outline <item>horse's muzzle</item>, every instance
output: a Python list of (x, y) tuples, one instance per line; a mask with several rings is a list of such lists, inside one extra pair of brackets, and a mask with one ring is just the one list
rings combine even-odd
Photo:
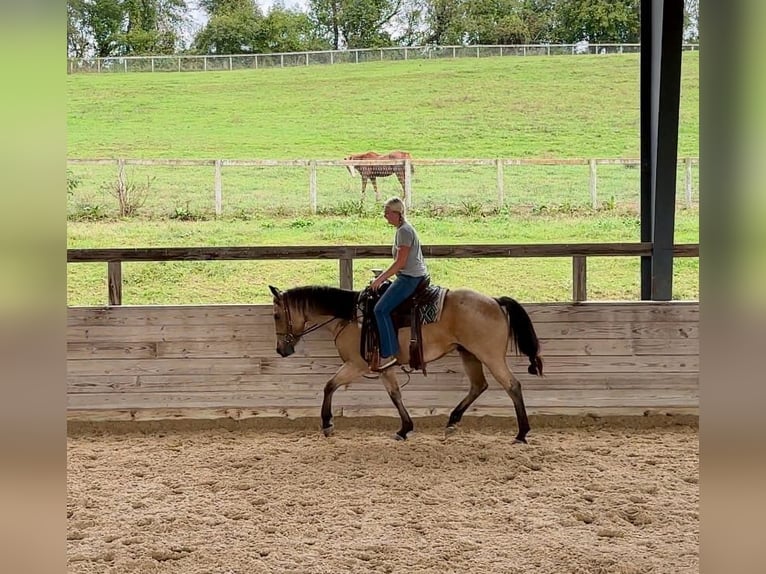
[(295, 352), (294, 345), (281, 342), (277, 344), (276, 350), (279, 355), (283, 357), (287, 357), (291, 355)]

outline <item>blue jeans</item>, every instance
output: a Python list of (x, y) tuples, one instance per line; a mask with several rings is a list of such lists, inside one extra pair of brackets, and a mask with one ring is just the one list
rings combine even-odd
[(391, 317), (391, 313), (396, 307), (413, 294), (418, 285), (423, 278), (399, 274), (396, 279), (381, 297), (374, 307), (374, 311), (380, 337), (380, 357), (388, 357), (396, 355), (399, 350), (398, 338)]

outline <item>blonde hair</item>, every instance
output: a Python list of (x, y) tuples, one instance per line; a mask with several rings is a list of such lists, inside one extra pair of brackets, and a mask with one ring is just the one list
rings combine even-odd
[(396, 197), (392, 197), (384, 203), (384, 209), (387, 208), (392, 212), (399, 213), (402, 221), (405, 221), (406, 213), (406, 208), (403, 202), (400, 198)]

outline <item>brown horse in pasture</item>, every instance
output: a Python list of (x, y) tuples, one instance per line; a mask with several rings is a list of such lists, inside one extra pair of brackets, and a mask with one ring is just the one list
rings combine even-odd
[[(539, 342), (529, 315), (519, 303), (510, 297), (493, 298), (469, 289), (456, 289), (447, 291), (438, 321), (422, 325), (423, 360), (431, 363), (457, 348), (470, 383), (470, 391), (451, 412), (445, 433), (454, 432), (465, 411), (488, 387), (483, 370), (484, 365), (513, 400), (518, 428), (515, 442), (526, 442), (526, 436), (530, 428), (519, 381), (512, 373), (506, 362), (506, 352), (510, 343), (529, 358), (528, 373), (542, 376), (543, 364), (539, 352)], [(343, 364), (325, 386), (321, 412), (322, 430), (329, 437), (333, 431), (332, 398), (335, 391), (370, 371), (360, 352), (361, 331), (357, 314), (360, 292), (324, 286), (304, 286), (282, 291), (270, 285), (273, 298), (273, 312), (277, 341), (276, 352), (284, 358), (293, 354), (297, 343), (303, 335), (320, 328), (328, 329)], [(392, 367), (381, 372), (380, 377), (401, 419), (401, 427), (395, 435), (402, 441), (414, 427), (411, 417), (404, 405), (395, 373)], [(400, 351), (397, 357), (399, 364), (404, 365), (409, 361), (409, 329), (402, 329), (398, 332)]]
[[(405, 185), (405, 166), (402, 164), (392, 163), (385, 163), (386, 160), (399, 160), (412, 159), (408, 152), (400, 151), (393, 151), (387, 154), (382, 155), (372, 151), (369, 151), (365, 153), (352, 155), (343, 158), (347, 161), (358, 160), (379, 160), (381, 165), (347, 165), (349, 173), (354, 176), (354, 169), (359, 173), (362, 179), (362, 195), (366, 192), (367, 181), (371, 180), (377, 201), (381, 200), (377, 185), (376, 177), (385, 177), (395, 174), (397, 177), (404, 193)], [(414, 174), (414, 167), (410, 164), (411, 170), (411, 174)]]

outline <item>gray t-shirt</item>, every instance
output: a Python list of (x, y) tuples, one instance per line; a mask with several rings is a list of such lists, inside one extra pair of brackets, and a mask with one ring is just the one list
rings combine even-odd
[(411, 246), (405, 265), (399, 272), (401, 274), (414, 277), (421, 277), (427, 274), (427, 268), (424, 260), (418, 235), (415, 230), (406, 220), (401, 226), (397, 228), (394, 243), (392, 250), (392, 256), (396, 258), (399, 246)]

